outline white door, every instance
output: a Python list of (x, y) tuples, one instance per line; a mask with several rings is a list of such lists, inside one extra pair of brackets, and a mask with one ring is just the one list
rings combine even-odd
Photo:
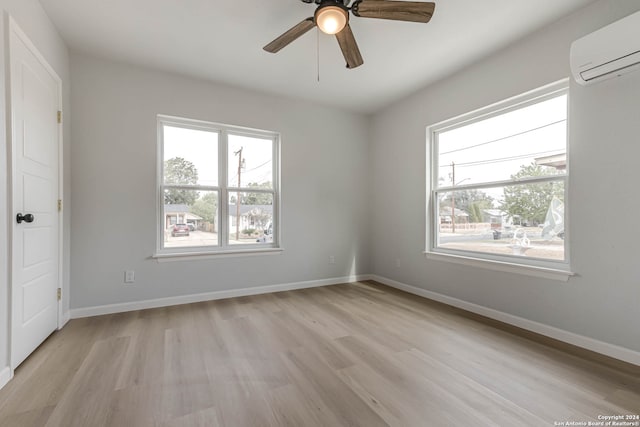
[[(59, 249), (59, 220), (58, 207), (59, 129), (57, 114), (59, 107), (59, 79), (12, 21), (10, 36), (11, 124), (12, 144), (12, 261), (11, 265), (12, 293), (12, 329), (11, 364), (14, 369), (58, 327)], [(26, 217), (21, 220), (17, 218), (19, 214)]]

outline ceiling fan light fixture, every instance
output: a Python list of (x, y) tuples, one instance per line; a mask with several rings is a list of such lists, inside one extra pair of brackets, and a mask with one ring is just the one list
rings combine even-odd
[(341, 7), (337, 3), (335, 4), (321, 5), (316, 11), (314, 17), (316, 24), (323, 33), (331, 35), (339, 33), (348, 24), (348, 11), (345, 7)]
[(360, 18), (371, 18), (426, 23), (430, 21), (435, 9), (435, 3), (431, 2), (404, 0), (301, 0), (305, 3), (317, 5), (314, 15), (303, 20), (262, 48), (267, 52), (276, 53), (315, 27), (327, 35), (335, 35), (346, 62), (347, 68), (352, 69), (361, 66), (364, 62), (349, 22), (351, 14)]

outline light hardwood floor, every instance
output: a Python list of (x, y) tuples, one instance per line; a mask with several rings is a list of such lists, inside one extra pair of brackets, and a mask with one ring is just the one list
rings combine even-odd
[(15, 378), (0, 392), (0, 426), (297, 426), (553, 426), (555, 422), (575, 421), (580, 422), (597, 421), (598, 415), (640, 414), (640, 374), (632, 369), (625, 372), (548, 347), (502, 330), (448, 307), (374, 283), (357, 283), (72, 320), (63, 330), (54, 334), (17, 370)]

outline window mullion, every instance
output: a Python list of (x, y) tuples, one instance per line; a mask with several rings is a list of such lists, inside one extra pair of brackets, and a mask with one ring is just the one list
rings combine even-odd
[(459, 186), (436, 187), (434, 191), (440, 192), (463, 191), (468, 190), (492, 188), (497, 187), (501, 187), (522, 185), (543, 183), (547, 182), (566, 181), (567, 177), (566, 175), (548, 175), (550, 176), (527, 178), (516, 180), (509, 180), (489, 182)]
[(255, 193), (259, 193), (272, 194), (276, 191), (275, 190), (266, 188), (246, 187), (230, 187), (227, 189), (231, 192)]
[(162, 190), (169, 189), (187, 190), (200, 191), (219, 191), (219, 186), (196, 185), (192, 185), (170, 184), (162, 184), (161, 187)]
[(229, 246), (228, 237), (229, 218), (228, 207), (228, 140), (228, 134), (224, 129), (220, 134), (219, 156), (218, 160), (219, 174), (219, 181), (221, 185), (221, 189), (219, 197), (218, 218), (219, 244), (225, 248)]
[[(273, 207), (272, 228), (272, 239), (275, 244), (280, 245), (280, 232), (279, 228), (280, 220), (280, 206), (279, 193), (274, 191), (272, 198)], [(279, 189), (280, 187), (279, 181), (280, 177), (279, 173), (280, 151), (279, 153), (280, 148), (275, 137), (272, 140), (272, 160), (273, 164), (272, 173), (272, 181), (273, 189)]]
[(166, 219), (164, 209), (164, 146), (164, 126), (161, 120), (157, 120), (157, 131), (158, 135), (157, 144), (157, 165), (158, 165), (156, 178), (157, 182), (156, 220), (156, 236), (157, 240), (156, 247), (156, 252), (162, 250), (164, 246), (164, 232)]

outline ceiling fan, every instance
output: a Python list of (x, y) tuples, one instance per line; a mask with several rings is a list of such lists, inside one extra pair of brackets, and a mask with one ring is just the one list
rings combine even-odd
[(363, 64), (363, 60), (354, 36), (349, 24), (349, 10), (354, 16), (366, 18), (374, 18), (425, 23), (429, 22), (435, 10), (435, 3), (425, 2), (378, 0), (357, 0), (349, 7), (351, 0), (300, 0), (306, 3), (314, 3), (318, 5), (313, 16), (302, 21), (265, 46), (264, 50), (271, 53), (276, 53), (303, 35), (316, 26), (323, 32), (330, 35), (335, 35), (349, 69), (355, 68)]

